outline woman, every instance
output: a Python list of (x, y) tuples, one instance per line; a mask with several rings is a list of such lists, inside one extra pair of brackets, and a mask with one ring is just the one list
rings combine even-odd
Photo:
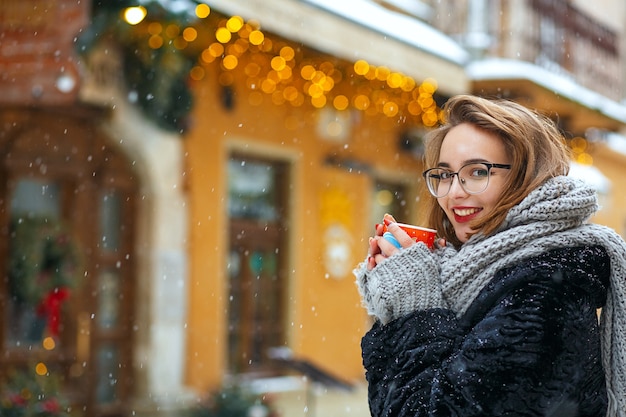
[[(626, 244), (616, 233), (605, 227), (586, 223), (598, 208), (595, 192), (581, 182), (568, 177), (569, 156), (561, 134), (550, 120), (509, 101), (492, 101), (470, 96), (457, 96), (446, 103), (446, 123), (427, 137), (424, 179), (433, 198), (428, 211), (428, 227), (439, 230), (440, 238), (433, 250), (411, 240), (388, 214), (384, 219), (387, 228), (402, 245), (398, 248), (383, 238), (382, 225), (370, 239), (367, 259), (354, 270), (364, 305), (377, 320), (362, 341), (363, 360), (369, 387), (369, 403), (372, 416), (626, 416), (625, 314)], [(598, 326), (597, 308), (602, 308), (602, 326)]]

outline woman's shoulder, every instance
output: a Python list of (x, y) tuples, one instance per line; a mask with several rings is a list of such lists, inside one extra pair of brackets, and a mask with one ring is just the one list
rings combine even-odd
[(604, 304), (610, 279), (611, 268), (609, 255), (603, 246), (591, 246), (564, 247), (547, 251), (536, 256), (521, 260), (496, 272), (493, 279), (483, 288), (466, 313), (469, 317), (479, 315), (505, 297), (520, 288), (526, 287), (530, 284), (536, 284), (569, 293), (575, 292), (589, 298), (591, 303), (599, 307)]
[(605, 286), (609, 285), (610, 269), (610, 258), (605, 248), (598, 245), (586, 245), (588, 246), (565, 247), (548, 250), (536, 256), (521, 260), (497, 272), (491, 284), (495, 286), (502, 286), (515, 285), (519, 281), (523, 282), (540, 281), (550, 281), (556, 284), (575, 285), (586, 287)]

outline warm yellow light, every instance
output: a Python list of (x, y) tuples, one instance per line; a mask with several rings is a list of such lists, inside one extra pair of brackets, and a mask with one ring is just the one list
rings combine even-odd
[(281, 105), (285, 103), (285, 97), (284, 97), (282, 92), (278, 90), (273, 92), (271, 97), (272, 101), (275, 105)]
[(280, 56), (284, 58), (287, 61), (291, 61), (295, 56), (295, 52), (292, 47), (286, 46), (280, 49)]
[(265, 79), (261, 84), (261, 90), (266, 93), (269, 94), (274, 92), (276, 88), (276, 84), (273, 80), (269, 79)]
[(47, 336), (49, 337), (45, 337), (42, 342), (42, 345), (45, 350), (52, 350), (55, 348), (56, 344), (54, 340), (54, 338)]
[(281, 80), (287, 80), (291, 79), (292, 75), (292, 71), (291, 67), (287, 66), (285, 66), (282, 70), (278, 71), (278, 74)]
[(257, 30), (255, 30), (250, 33), (249, 38), (250, 43), (257, 46), (262, 44), (264, 40), (264, 35), (261, 31)]
[(142, 6), (136, 6), (132, 7), (129, 7), (124, 10), (123, 15), (125, 21), (131, 25), (135, 25), (139, 23), (144, 19), (147, 14), (147, 10)]
[(367, 74), (370, 68), (369, 64), (364, 60), (359, 60), (354, 63), (354, 71), (359, 75), (363, 75)]
[(239, 31), (238, 34), (240, 38), (244, 39), (248, 39), (250, 34), (254, 29), (249, 23), (245, 23)]
[(315, 68), (311, 65), (306, 65), (301, 68), (300, 73), (302, 78), (306, 80), (312, 80), (316, 72)]
[(403, 81), (403, 77), (400, 73), (394, 72), (390, 74), (389, 75), (386, 80), (387, 84), (392, 88), (398, 88), (402, 85)]
[(175, 48), (181, 50), (186, 48), (188, 44), (186, 40), (185, 39), (181, 37), (178, 37), (174, 39), (173, 44)]
[(583, 165), (593, 165), (593, 157), (589, 154), (585, 152), (583, 152), (576, 156), (576, 162), (577, 162)]
[(328, 92), (332, 90), (334, 86), (334, 81), (332, 77), (325, 76), (320, 82), (320, 85), (325, 92)]
[(354, 107), (358, 109), (359, 110), (365, 110), (370, 107), (371, 102), (368, 96), (361, 94), (357, 95), (354, 99)]
[(398, 106), (395, 102), (391, 101), (387, 102), (383, 105), (383, 113), (388, 117), (393, 117), (397, 115), (399, 111), (399, 107)]
[(278, 73), (274, 70), (270, 70), (267, 75), (267, 79), (269, 79), (273, 81), (276, 84), (280, 83), (281, 79), (281, 78)]
[(381, 81), (386, 81), (390, 73), (390, 72), (389, 68), (382, 66), (377, 68), (376, 69), (376, 78)]
[(191, 27), (188, 27), (183, 30), (183, 38), (188, 42), (192, 42), (197, 39), (198, 34), (195, 28)]
[(402, 86), (401, 84), (401, 89), (406, 92), (409, 92), (415, 89), (416, 85), (415, 81), (412, 77), (406, 76), (403, 79)]
[(322, 87), (318, 84), (316, 83), (312, 83), (309, 87), (307, 91), (308, 95), (312, 97), (313, 98), (318, 98), (324, 95), (324, 91)]
[(173, 39), (177, 37), (180, 33), (180, 28), (177, 24), (171, 24), (166, 27), (165, 32), (168, 37)]
[(239, 16), (233, 16), (226, 22), (226, 27), (229, 31), (233, 33), (237, 32), (243, 27), (244, 23), (243, 19)]
[(209, 49), (204, 49), (201, 54), (201, 61), (208, 64), (214, 62), (215, 58), (216, 57), (212, 55)]
[(261, 70), (261, 69), (260, 65), (254, 62), (250, 62), (252, 63), (247, 64), (244, 70), (245, 74), (249, 77), (254, 77), (258, 76)]
[(212, 56), (214, 57), (218, 57), (224, 54), (224, 48), (222, 44), (218, 43), (212, 43), (207, 49)]
[(422, 112), (422, 108), (417, 101), (412, 101), (410, 102), (409, 102), (407, 107), (410, 114), (414, 115), (418, 115)]
[(38, 375), (43, 376), (47, 374), (48, 372), (47, 366), (44, 363), (40, 362), (35, 365), (35, 371)]
[(148, 26), (148, 33), (150, 33), (152, 35), (159, 35), (163, 30), (161, 23), (157, 22), (151, 22)]
[(228, 70), (231, 70), (237, 67), (238, 63), (238, 58), (233, 55), (229, 55), (225, 56), (222, 62), (223, 67)]
[(363, 74), (364, 77), (369, 80), (375, 80), (377, 77), (377, 71), (376, 67), (372, 66), (370, 66), (367, 72), (368, 73)]
[(223, 27), (222, 27), (216, 30), (215, 36), (218, 41), (223, 44), (227, 43), (231, 40), (232, 36), (232, 33), (227, 29)]
[(289, 86), (284, 89), (283, 94), (284, 98), (288, 101), (292, 101), (298, 98), (298, 90), (293, 86)]
[(280, 56), (276, 56), (272, 58), (271, 62), (271, 66), (274, 70), (279, 71), (283, 69), (285, 67), (286, 63), (284, 58)]
[(433, 111), (427, 111), (422, 114), (422, 121), (425, 126), (430, 127), (434, 126), (437, 123), (438, 119), (437, 113)]
[(378, 205), (383, 206), (388, 206), (392, 203), (394, 198), (393, 193), (389, 190), (381, 190), (376, 193), (376, 197), (375, 197), (378, 204)]
[(305, 95), (299, 92), (297, 98), (291, 101), (290, 104), (294, 107), (301, 107), (305, 102)]
[(205, 69), (199, 66), (194, 66), (190, 71), (190, 78), (196, 81), (202, 80), (205, 76)]
[(581, 153), (585, 151), (587, 147), (587, 142), (584, 138), (580, 137), (576, 137), (571, 140), (570, 145), (573, 151), (577, 153)]
[(337, 95), (333, 100), (333, 106), (338, 110), (344, 110), (348, 107), (349, 103), (349, 102), (348, 98), (344, 95)]
[(326, 96), (322, 95), (320, 96), (311, 98), (311, 103), (314, 107), (319, 108), (323, 108), (326, 104), (326, 100), (327, 102)]
[(427, 109), (432, 107), (435, 104), (433, 99), (431, 95), (420, 94), (420, 95), (417, 101), (423, 109)]
[(246, 39), (239, 39), (235, 42), (234, 47), (236, 47), (240, 54), (242, 54), (248, 50), (250, 45), (249, 41)]
[(272, 40), (269, 38), (264, 38), (262, 42), (259, 46), (259, 47), (261, 51), (269, 53), (273, 51), (274, 46)]
[(427, 93), (432, 95), (435, 91), (437, 88), (437, 81), (431, 78), (426, 78), (420, 86), (419, 89), (420, 93)]
[(154, 35), (149, 38), (148, 43), (149, 47), (153, 49), (158, 49), (162, 47), (164, 42), (162, 37), (158, 35)]
[(209, 16), (210, 14), (210, 7), (206, 4), (200, 4), (196, 6), (195, 11), (196, 16), (200, 18), (205, 18)]

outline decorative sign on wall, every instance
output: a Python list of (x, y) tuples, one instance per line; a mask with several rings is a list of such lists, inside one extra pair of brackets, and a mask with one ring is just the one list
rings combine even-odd
[(320, 221), (323, 234), (323, 262), (326, 273), (326, 277), (337, 279), (342, 279), (349, 275), (354, 265), (351, 264), (352, 258), (352, 237), (350, 232), (352, 220), (352, 202), (345, 191), (337, 187), (333, 187), (323, 191), (321, 195)]

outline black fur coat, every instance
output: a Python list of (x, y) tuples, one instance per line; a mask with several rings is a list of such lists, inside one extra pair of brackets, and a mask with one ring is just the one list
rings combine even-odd
[(461, 318), (445, 309), (420, 310), (383, 325), (377, 322), (362, 340), (363, 361), (369, 386), (369, 403), (372, 416), (379, 417), (454, 416), (505, 416), (602, 417), (606, 414), (607, 400), (601, 357), (597, 311), (605, 302), (610, 270), (609, 259), (604, 249), (597, 247), (584, 247), (555, 250), (498, 272)]

